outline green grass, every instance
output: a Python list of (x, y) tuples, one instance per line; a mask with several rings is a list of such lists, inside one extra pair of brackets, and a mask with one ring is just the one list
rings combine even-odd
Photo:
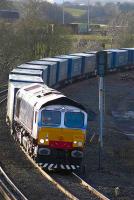
[(82, 9), (72, 8), (67, 7), (66, 6), (65, 11), (70, 14), (74, 17), (79, 17), (85, 14), (86, 12), (87, 11)]
[(80, 39), (85, 40), (98, 41), (108, 40), (109, 42), (111, 39), (111, 37), (109, 36), (95, 35), (74, 35), (70, 36), (75, 40), (75, 39), (79, 39), (80, 41)]

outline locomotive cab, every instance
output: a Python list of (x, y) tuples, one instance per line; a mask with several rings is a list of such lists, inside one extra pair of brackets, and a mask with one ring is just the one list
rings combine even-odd
[(39, 112), (38, 119), (38, 156), (41, 160), (44, 159), (48, 163), (53, 161), (54, 164), (57, 164), (57, 162), (62, 166), (72, 164), (79, 166), (80, 161), (81, 162), (83, 155), (83, 150), (85, 142), (86, 134), (87, 119), (87, 115), (85, 112), (78, 108), (73, 106), (63, 105), (53, 105), (42, 108)]
[[(63, 142), (64, 144), (64, 145), (62, 145), (68, 149), (70, 149), (74, 147), (82, 147), (84, 146), (85, 136), (85, 132), (87, 124), (87, 117), (85, 112), (79, 109), (72, 106), (62, 105), (64, 106), (58, 105), (54, 105), (52, 106), (48, 106), (45, 108), (41, 109), (39, 113), (38, 128), (39, 128), (38, 135), (38, 144), (48, 145), (52, 146), (56, 148), (62, 148), (62, 146), (58, 145), (56, 147), (56, 143), (52, 145), (54, 141), (58, 142), (59, 141)], [(65, 143), (69, 143), (67, 144), (69, 145), (65, 144)]]

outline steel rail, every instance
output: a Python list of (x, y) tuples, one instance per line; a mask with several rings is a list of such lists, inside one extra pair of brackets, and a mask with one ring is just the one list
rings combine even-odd
[(111, 200), (108, 198), (98, 191), (93, 187), (87, 183), (87, 182), (80, 178), (77, 174), (73, 173), (72, 173), (74, 176), (80, 180), (82, 186), (83, 186), (92, 193), (96, 196), (101, 200)]
[(8, 86), (7, 82), (6, 84), (2, 84), (4, 85), (0, 84), (0, 89), (3, 88), (4, 88)]
[(0, 104), (1, 104), (6, 101), (7, 97), (7, 95), (4, 99), (0, 100)]
[(0, 95), (1, 94), (5, 93), (9, 90), (7, 89), (0, 91)]
[(19, 200), (28, 200), (20, 191), (9, 178), (6, 174), (2, 168), (1, 166), (0, 168), (0, 172), (3, 176), (6, 181), (10, 186), (14, 192), (11, 191), (8, 187), (2, 180), (0, 177), (0, 190), (3, 195), (4, 193), (3, 197), (4, 195), (9, 197), (9, 199), (18, 200), (18, 196), (19, 196)]

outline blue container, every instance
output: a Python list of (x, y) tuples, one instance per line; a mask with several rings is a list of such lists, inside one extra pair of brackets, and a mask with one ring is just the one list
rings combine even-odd
[(23, 64), (16, 67), (19, 69), (33, 70), (36, 71), (41, 70), (43, 73), (43, 80), (45, 84), (48, 84), (48, 79), (47, 81), (48, 74), (47, 76), (48, 72), (48, 67), (43, 65), (33, 65), (27, 64)]
[(67, 74), (68, 80), (69, 80), (73, 78), (81, 75), (82, 60), (82, 58), (78, 56), (64, 55), (60, 55), (62, 56), (56, 56), (56, 58), (67, 59), (68, 61), (68, 76)]
[(14, 69), (9, 73), (13, 74), (26, 75), (34, 76), (38, 76), (43, 78), (43, 71), (39, 70), (24, 69), (19, 68), (16, 68)]
[[(108, 52), (107, 57), (108, 55), (107, 62), (107, 66), (108, 70), (114, 68), (113, 63), (113, 59), (112, 52), (111, 52), (108, 50), (103, 50)], [(88, 53), (96, 55), (97, 51), (92, 51), (88, 52), (85, 53)]]
[(129, 65), (133, 65), (134, 63), (134, 48), (121, 48), (124, 50), (128, 50), (128, 63)]
[(34, 60), (36, 61), (27, 62), (27, 64), (36, 65), (43, 65), (48, 67), (47, 80), (47, 82), (48, 86), (52, 86), (56, 84), (56, 77), (57, 67), (57, 63), (56, 62), (52, 62), (39, 60)]
[(111, 52), (112, 52), (112, 65), (113, 67), (111, 68), (119, 68), (127, 65), (128, 63), (128, 51), (126, 50), (113, 49), (109, 49), (106, 51)]
[(25, 75), (13, 74), (9, 74), (9, 81), (11, 82), (14, 81), (12, 82), (17, 82), (32, 83), (44, 83), (41, 77), (35, 76)]
[(114, 60), (113, 53), (108, 50), (103, 50), (107, 52), (107, 69), (109, 70), (114, 68), (113, 61), (114, 63), (113, 58)]
[(95, 54), (99, 51), (87, 51), (89, 52), (84, 52), (87, 54)]
[(96, 68), (96, 55), (94, 54), (78, 53), (74, 53), (76, 54), (70, 54), (74, 56), (78, 56), (82, 57), (82, 61), (81, 74), (94, 73)]
[(56, 81), (56, 83), (67, 79), (67, 75), (68, 65), (68, 60), (67, 59), (53, 58), (41, 58), (43, 59), (39, 59), (45, 61), (56, 62), (57, 64)]

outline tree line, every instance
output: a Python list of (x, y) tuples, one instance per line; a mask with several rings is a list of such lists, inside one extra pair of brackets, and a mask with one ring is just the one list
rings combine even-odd
[[(43, 19), (40, 14), (39, 9), (38, 11), (40, 5), (39, 1), (35, 0), (28, 0), (27, 4), (23, 4), (23, 16), (18, 20), (12, 23), (4, 20), (0, 20), (0, 36), (1, 34), (0, 41), (0, 72), (1, 76), (0, 78), (4, 78), (8, 76), (9, 71), (18, 65), (27, 61), (60, 54), (66, 54), (70, 50), (72, 41), (70, 38), (68, 29), (57, 24), (58, 25), (53, 26), (53, 24), (48, 23), (48, 21)], [(9, 5), (6, 1), (2, 0), (4, 5)]]

